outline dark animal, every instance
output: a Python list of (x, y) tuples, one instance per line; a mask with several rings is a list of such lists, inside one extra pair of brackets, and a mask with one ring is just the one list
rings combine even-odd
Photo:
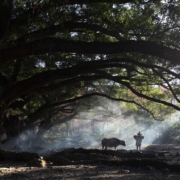
[(109, 138), (104, 138), (102, 141), (102, 151), (105, 147), (105, 150), (107, 150), (107, 147), (114, 147), (115, 151), (117, 147), (119, 145), (121, 145), (126, 146), (125, 141), (117, 139), (118, 138), (111, 138), (107, 139)]

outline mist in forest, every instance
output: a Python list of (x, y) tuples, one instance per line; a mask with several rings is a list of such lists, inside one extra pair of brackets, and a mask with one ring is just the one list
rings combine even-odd
[[(106, 104), (107, 110), (105, 106), (105, 113), (101, 113), (100, 108), (95, 110), (100, 113), (91, 114), (91, 113), (82, 114), (80, 118), (72, 120), (69, 124), (70, 127), (68, 131), (65, 131), (66, 127), (61, 125), (53, 128), (47, 135), (49, 137), (54, 134), (56, 134), (56, 141), (50, 142), (48, 148), (55, 149), (59, 150), (65, 148), (79, 148), (98, 149), (102, 149), (101, 142), (103, 138), (110, 138), (114, 137), (126, 142), (126, 146), (119, 145), (116, 149), (124, 149), (131, 150), (136, 149), (134, 136), (139, 132), (144, 136), (142, 143), (142, 148), (148, 146), (146, 145), (152, 144), (154, 140), (160, 137), (172, 124), (172, 122), (166, 121), (159, 121), (153, 120), (149, 122), (146, 121), (145, 117), (141, 116), (137, 117), (132, 116), (128, 116), (124, 117), (121, 113), (119, 106), (114, 103)], [(112, 147), (108, 149), (113, 149)]]
[[(149, 125), (140, 124), (139, 122), (138, 125), (132, 117), (130, 118), (129, 118), (113, 122), (100, 122), (96, 121), (92, 122), (92, 120), (87, 120), (83, 125), (81, 124), (78, 130), (73, 131), (71, 135), (64, 137), (60, 137), (62, 136), (57, 137), (57, 142), (50, 144), (51, 148), (55, 149), (72, 148), (70, 147), (81, 148), (90, 148), (101, 149), (101, 140), (104, 138), (110, 138), (114, 137), (125, 141), (127, 146), (123, 146), (119, 145), (117, 149), (135, 149), (135, 141), (133, 137), (135, 135), (139, 132), (144, 136), (143, 142), (142, 143), (142, 147), (144, 147), (150, 144), (157, 138), (165, 131), (169, 128), (169, 123), (163, 122), (154, 122), (153, 124)], [(93, 123), (95, 127), (94, 131), (91, 126)]]
[[(158, 138), (166, 131), (171, 127), (174, 122), (170, 121), (157, 121), (152, 119), (152, 121), (146, 121), (146, 117), (140, 116), (125, 116), (122, 114), (118, 104), (113, 102), (109, 103), (105, 102), (103, 107), (99, 107), (94, 109), (88, 113), (81, 113), (79, 117), (70, 121), (65, 124), (56, 125), (44, 134), (43, 139), (34, 139), (34, 135), (38, 130), (37, 128), (26, 132), (21, 135), (21, 139), (24, 141), (15, 140), (11, 143), (11, 147), (7, 147), (10, 148), (18, 146), (23, 151), (31, 151), (39, 153), (44, 153), (49, 150), (55, 150), (59, 151), (65, 148), (77, 148), (98, 149), (102, 149), (101, 142), (103, 138), (110, 138), (114, 137), (126, 142), (126, 146), (118, 145), (117, 149), (135, 150), (136, 149), (134, 136), (139, 132), (144, 136), (142, 143), (142, 149), (151, 144)], [(33, 151), (32, 147), (34, 147), (34, 151)], [(113, 149), (112, 147), (107, 149)]]

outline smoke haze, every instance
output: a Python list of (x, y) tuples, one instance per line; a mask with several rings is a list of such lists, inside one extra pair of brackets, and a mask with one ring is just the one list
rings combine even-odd
[[(66, 129), (66, 124), (63, 124), (55, 126), (45, 133), (44, 138), (44, 143), (42, 139), (36, 140), (33, 139), (34, 130), (23, 133), (21, 136), (25, 143), (21, 143), (19, 140), (15, 140), (11, 145), (11, 147), (8, 147), (9, 149), (15, 146), (19, 145), (21, 151), (33, 151), (30, 147), (37, 146), (34, 151), (35, 151), (42, 154), (46, 151), (50, 149), (59, 150), (66, 148), (81, 148), (102, 149), (101, 142), (102, 138), (109, 138), (113, 137), (117, 138), (126, 142), (126, 146), (118, 146), (117, 149), (124, 149), (128, 150), (132, 149), (136, 149), (135, 142), (133, 136), (140, 132), (144, 137), (142, 144), (142, 149), (148, 145), (153, 143), (154, 140), (158, 138), (167, 130), (171, 127), (174, 122), (170, 121), (154, 121), (156, 120), (147, 121), (145, 117), (141, 116), (128, 116), (124, 117), (121, 113), (120, 109), (118, 104), (110, 102), (109, 104), (105, 104), (106, 107), (99, 107), (89, 112), (82, 112), (79, 117), (68, 122), (69, 130)], [(40, 145), (39, 150), (37, 147)]]

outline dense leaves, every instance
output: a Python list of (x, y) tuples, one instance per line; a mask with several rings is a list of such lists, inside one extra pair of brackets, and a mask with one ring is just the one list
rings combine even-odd
[(162, 120), (170, 113), (176, 110), (180, 111), (179, 102), (179, 61), (180, 57), (179, 44), (179, 13), (180, 5), (178, 1), (142, 1), (116, 0), (112, 1), (102, 0), (69, 0), (63, 1), (51, 0), (22, 1), (6, 0), (2, 0), (0, 4), (0, 88), (0, 120), (1, 126), (12, 115), (20, 116), (29, 125), (26, 129), (31, 126), (39, 125), (43, 122), (49, 122), (48, 128), (52, 127), (54, 123), (60, 122), (64, 122), (77, 115), (77, 112), (89, 110), (95, 105), (100, 106), (97, 100), (97, 96), (102, 96), (120, 102), (119, 108), (137, 111), (147, 112), (155, 119)]

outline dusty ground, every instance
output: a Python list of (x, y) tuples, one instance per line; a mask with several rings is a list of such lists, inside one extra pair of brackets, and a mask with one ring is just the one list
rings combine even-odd
[[(151, 166), (146, 165), (139, 167), (129, 166), (107, 165), (103, 164), (83, 165), (80, 164), (76, 165), (68, 165), (56, 166), (52, 164), (49, 164), (45, 167), (26, 167), (26, 162), (20, 162), (0, 161), (0, 180), (23, 180), (27, 179), (40, 180), (44, 179), (51, 180), (67, 179), (72, 180), (92, 180), (97, 179), (102, 180), (106, 179), (111, 180), (109, 179), (126, 180), (180, 180), (180, 171), (173, 171), (168, 169), (164, 167), (158, 168)], [(163, 152), (165, 155), (168, 162), (178, 164), (180, 159), (180, 154), (179, 156), (180, 149), (180, 145), (152, 145), (147, 147), (143, 151)]]
[(83, 180), (99, 179), (101, 180), (106, 179), (111, 180), (109, 179), (130, 180), (163, 180), (179, 180), (180, 178), (180, 174), (176, 173), (171, 173), (154, 169), (149, 169), (145, 170), (125, 167), (124, 168), (120, 168), (115, 166), (90, 166), (92, 165), (86, 166), (82, 165), (76, 166), (72, 165), (74, 166), (55, 166), (48, 168), (27, 168), (22, 167), (10, 168), (1, 168), (1, 171), (0, 178), (4, 180), (11, 180), (16, 179), (21, 180), (28, 179), (43, 180), (41, 179), (54, 180), (64, 179), (75, 180)]

